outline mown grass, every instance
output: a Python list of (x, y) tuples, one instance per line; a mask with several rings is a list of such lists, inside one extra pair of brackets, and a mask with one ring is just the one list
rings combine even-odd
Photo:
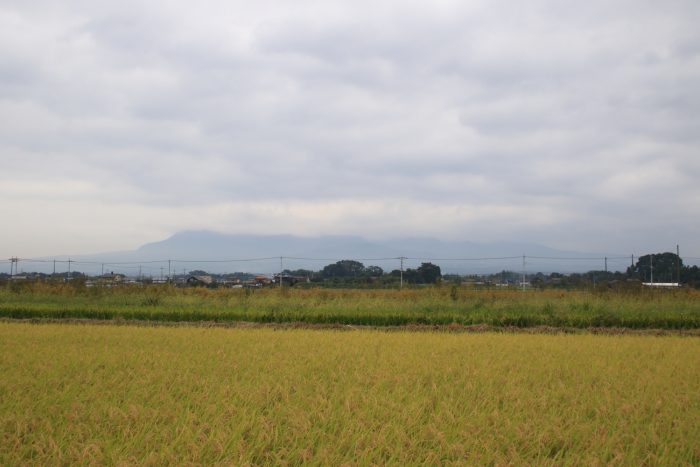
[(0, 317), (20, 319), (33, 318), (72, 318), (168, 321), (227, 321), (329, 323), (382, 326), (416, 324), (443, 325), (451, 324), (529, 327), (544, 326), (583, 328), (596, 327), (623, 327), (637, 329), (687, 329), (700, 328), (700, 292), (690, 289), (679, 290), (583, 291), (531, 290), (476, 290), (433, 287), (398, 290), (354, 289), (297, 289), (293, 288), (253, 290), (229, 289), (187, 289), (163, 286), (104, 288), (91, 288), (37, 283), (18, 288), (0, 290)]
[(316, 464), (323, 465), (372, 464), (431, 465), (441, 464), (612, 465), (697, 465), (700, 461), (700, 338), (569, 335), (409, 333), (405, 332), (184, 328), (0, 323), (0, 465), (148, 464)]

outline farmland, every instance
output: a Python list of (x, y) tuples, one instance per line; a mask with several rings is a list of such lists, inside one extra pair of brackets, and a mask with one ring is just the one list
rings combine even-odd
[(618, 327), (634, 329), (700, 329), (700, 292), (692, 289), (668, 290), (610, 290), (606, 288), (582, 290), (528, 290), (471, 289), (460, 287), (439, 286), (399, 289), (300, 289), (291, 287), (260, 289), (228, 289), (178, 288), (166, 285), (128, 286), (110, 288), (90, 287), (66, 283), (34, 283), (0, 289), (0, 317), (16, 319), (63, 319), (128, 320), (174, 322), (235, 322), (333, 324), (381, 326), (423, 325), (486, 325), (498, 327), (520, 327), (546, 326), (564, 328)]
[(700, 340), (693, 337), (602, 336), (587, 334), (468, 334), (361, 331), (237, 329), (36, 324), (0, 322), (0, 465), (22, 464), (129, 463), (162, 464), (199, 463), (312, 463), (479, 464), (644, 464), (687, 465), (700, 463), (700, 411)]

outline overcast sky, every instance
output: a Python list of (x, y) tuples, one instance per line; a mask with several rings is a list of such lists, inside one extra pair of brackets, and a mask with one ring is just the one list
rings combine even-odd
[(700, 4), (697, 0), (475, 1), (190, 1), (0, 0), (0, 258), (127, 250), (189, 228), (235, 233), (358, 234), (371, 238), (422, 236), (483, 242), (523, 241), (572, 250), (637, 254), (671, 250), (680, 242), (682, 253), (700, 257)]

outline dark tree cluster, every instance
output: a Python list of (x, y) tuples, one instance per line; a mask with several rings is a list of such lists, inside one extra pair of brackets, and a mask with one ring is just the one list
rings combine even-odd
[(650, 282), (653, 277), (654, 282), (678, 282), (679, 270), (681, 275), (684, 268), (682, 259), (672, 252), (661, 253), (645, 255), (640, 257), (634, 266), (630, 266), (627, 271), (628, 275), (645, 282)]
[[(422, 263), (417, 269), (406, 269), (403, 273), (403, 281), (409, 284), (434, 284), (439, 282), (442, 278), (440, 266), (429, 263)], [(395, 270), (390, 274), (395, 278), (401, 276), (401, 270)]]
[(366, 267), (360, 262), (352, 260), (342, 260), (332, 264), (328, 265), (323, 268), (320, 273), (321, 278), (326, 279), (333, 279), (340, 278), (344, 279), (353, 278), (362, 278), (379, 277), (383, 275), (383, 269), (377, 266), (372, 266)]

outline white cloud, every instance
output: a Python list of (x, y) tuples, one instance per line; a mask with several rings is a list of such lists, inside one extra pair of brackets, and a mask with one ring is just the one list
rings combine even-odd
[[(700, 8), (695, 1), (643, 2), (622, 0), (573, 4), (541, 0), (525, 3), (473, 1), (465, 2), (250, 2), (51, 2), (36, 0), (0, 6), (0, 185), (2, 216), (23, 220), (0, 232), (0, 255), (110, 250), (131, 247), (187, 227), (241, 232), (340, 233), (393, 236), (397, 233), (477, 240), (524, 239), (575, 249), (628, 249), (630, 234), (639, 239), (636, 248), (657, 249), (672, 238), (692, 246), (700, 230), (696, 207), (699, 196), (700, 43), (696, 31)], [(49, 237), (42, 225), (52, 225)]]

